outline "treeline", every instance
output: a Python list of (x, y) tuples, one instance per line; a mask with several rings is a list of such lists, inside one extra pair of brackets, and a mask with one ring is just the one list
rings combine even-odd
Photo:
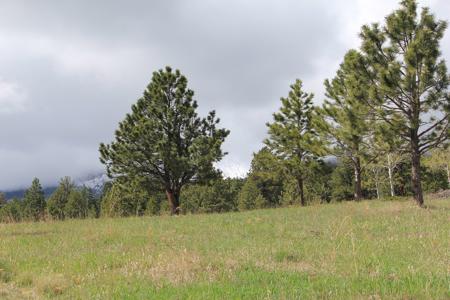
[[(34, 179), (22, 200), (17, 198), (6, 201), (4, 194), (0, 193), (0, 222), (8, 223), (26, 221), (60, 220), (78, 218), (120, 217), (170, 214), (170, 209), (163, 191), (155, 186), (153, 192), (149, 193), (143, 182), (107, 182), (100, 193), (88, 187), (77, 187), (69, 177), (60, 179), (60, 184), (53, 194), (46, 198), (38, 179)], [(253, 155), (250, 173), (246, 178), (224, 178), (220, 176), (206, 183), (188, 185), (182, 190), (180, 212), (184, 214), (197, 213), (220, 213), (234, 211), (241, 211), (262, 208), (271, 208), (301, 204), (300, 193), (295, 178), (285, 172), (283, 164), (266, 147)], [(349, 162), (329, 160), (328, 162), (318, 161), (309, 166), (304, 185), (304, 195), (306, 203), (325, 203), (354, 200), (353, 170)], [(448, 173), (444, 158), (449, 157), (450, 151), (436, 151), (425, 158), (423, 170), (424, 178), (424, 191), (433, 192), (449, 188)], [(365, 198), (390, 197), (392, 192), (387, 167), (380, 167), (374, 176), (374, 169), (367, 169), (362, 177), (364, 178), (362, 194)], [(397, 164), (393, 183), (395, 196), (412, 196), (411, 182), (405, 179), (409, 177), (410, 165), (406, 160)]]

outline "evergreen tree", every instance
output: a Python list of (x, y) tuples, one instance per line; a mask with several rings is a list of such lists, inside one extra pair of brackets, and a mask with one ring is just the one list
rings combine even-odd
[(281, 98), (282, 105), (279, 112), (273, 114), (274, 119), (274, 123), (267, 123), (269, 133), (269, 137), (265, 142), (269, 149), (278, 157), (282, 160), (289, 174), (296, 179), (300, 193), (300, 200), (302, 205), (306, 205), (304, 190), (305, 169), (308, 167), (308, 162), (316, 158), (317, 154), (322, 151), (321, 144), (313, 127), (314, 114), (313, 95), (302, 91), (302, 83), (298, 78), (292, 86), (287, 98)]
[(137, 178), (131, 179), (122, 177), (113, 181), (112, 185), (103, 196), (101, 207), (102, 207), (102, 215), (111, 217), (118, 216), (122, 217), (127, 216), (142, 216), (146, 210), (148, 203), (152, 198), (142, 183), (142, 180)]
[(67, 201), (64, 207), (64, 216), (68, 218), (86, 218), (88, 213), (88, 200), (79, 189), (72, 189), (67, 199)]
[(323, 119), (318, 119), (318, 126), (326, 138), (324, 139), (332, 142), (331, 154), (351, 162), (353, 168), (354, 180), (354, 199), (359, 201), (362, 197), (362, 177), (363, 161), (369, 159), (368, 142), (371, 133), (370, 128), (373, 122), (370, 117), (370, 109), (360, 100), (368, 98), (368, 81), (358, 75), (353, 66), (355, 61), (359, 59), (360, 54), (356, 51), (352, 50), (345, 55), (344, 61), (340, 66), (335, 77), (331, 81), (325, 80), (326, 95), (328, 99), (324, 103), (320, 113)]
[(87, 216), (91, 218), (98, 218), (100, 215), (100, 199), (95, 193), (93, 189), (85, 186), (83, 187), (82, 187), (80, 191), (82, 195), (82, 197), (87, 200), (86, 201), (88, 205), (88, 211)]
[(70, 193), (72, 192), (75, 186), (70, 177), (65, 177), (61, 179), (58, 187), (49, 198), (47, 204), (47, 209), (49, 214), (55, 219), (63, 220), (66, 216), (65, 211), (65, 207), (69, 198)]
[(43, 219), (46, 205), (44, 193), (41, 185), (38, 178), (34, 178), (31, 187), (25, 192), (24, 201), (24, 214), (25, 218), (36, 221)]
[(198, 181), (205, 177), (209, 177), (216, 173), (213, 164), (221, 159), (224, 155), (221, 149), (221, 145), (229, 134), (228, 130), (216, 128), (219, 122), (213, 110), (206, 118), (199, 118), (196, 112), (197, 104), (193, 99), (194, 92), (187, 88), (187, 79), (177, 69), (174, 73), (169, 66), (164, 69), (154, 73), (151, 81), (143, 95), (132, 108), (132, 113), (127, 115), (124, 121), (119, 124), (119, 128), (116, 132), (116, 140), (108, 145), (100, 144), (101, 162), (106, 164), (108, 175), (112, 177), (138, 177), (149, 178), (149, 181), (157, 181), (165, 191), (170, 205), (172, 214), (178, 213), (180, 202), (180, 191), (185, 184)]
[(10, 201), (0, 209), (0, 222), (5, 222), (10, 223), (15, 222), (19, 222), (22, 220), (23, 216), (23, 204), (21, 200), (17, 199), (14, 199)]
[(256, 182), (248, 177), (239, 193), (238, 198), (238, 207), (240, 211), (267, 207), (269, 203), (264, 197), (261, 193), (257, 186)]
[(403, 0), (399, 9), (387, 16), (385, 25), (373, 24), (369, 26), (363, 26), (361, 34), (363, 58), (358, 65), (361, 78), (366, 78), (370, 80), (370, 97), (363, 100), (374, 108), (378, 117), (390, 125), (391, 130), (402, 137), (409, 145), (409, 152), (411, 160), (412, 186), (415, 201), (420, 207), (424, 204), (421, 179), (421, 156), (428, 151), (441, 144), (449, 142), (450, 102), (450, 96), (448, 92), (449, 78), (444, 60), (440, 58), (439, 44), (448, 23), (442, 21), (437, 21), (427, 8), (423, 8), (419, 16), (416, 0)]
[(448, 186), (450, 187), (450, 147), (446, 148), (441, 148), (435, 149), (429, 153), (429, 155), (425, 157), (424, 162), (424, 164), (432, 169), (437, 170), (441, 169), (445, 171), (447, 175)]
[(254, 153), (248, 177), (255, 182), (262, 195), (269, 202), (269, 206), (274, 207), (278, 206), (280, 204), (282, 189), (283, 191), (283, 183), (287, 176), (284, 171), (285, 171), (281, 160), (276, 157), (266, 146), (256, 153)]

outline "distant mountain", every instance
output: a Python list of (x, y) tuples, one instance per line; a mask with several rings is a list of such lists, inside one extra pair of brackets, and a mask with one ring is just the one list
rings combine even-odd
[[(27, 189), (18, 189), (16, 190), (3, 192), (5, 195), (6, 199), (11, 200), (9, 199), (19, 198), (23, 198), (25, 194), (26, 190)], [(47, 197), (49, 196), (55, 191), (56, 187), (46, 187), (44, 188), (43, 188), (45, 196)]]
[[(89, 188), (93, 189), (96, 194), (101, 194), (104, 185), (109, 179), (105, 174), (102, 173), (98, 174), (89, 175), (83, 178), (74, 180), (76, 186), (81, 187), (85, 186)], [(3, 192), (8, 200), (16, 198), (23, 198), (27, 189), (15, 189), (17, 190), (7, 191)], [(56, 190), (57, 186), (49, 186), (47, 187), (43, 187), (44, 193), (47, 198)]]

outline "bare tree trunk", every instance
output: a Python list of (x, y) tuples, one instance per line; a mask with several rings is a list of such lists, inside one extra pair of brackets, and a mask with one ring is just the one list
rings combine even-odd
[(377, 170), (375, 169), (377, 168), (373, 168), (374, 177), (375, 179), (375, 183), (376, 189), (377, 199), (380, 199), (379, 182), (379, 178), (378, 174), (379, 175)]
[(300, 193), (300, 197), (301, 205), (304, 206), (306, 205), (306, 203), (304, 195), (304, 186), (303, 177), (300, 176), (298, 179), (298, 186)]
[(414, 199), (418, 205), (422, 207), (424, 205), (424, 201), (422, 188), (421, 181), (421, 172), (420, 165), (421, 167), (420, 157), (421, 157), (419, 149), (419, 139), (415, 130), (411, 130), (411, 149), (412, 171), (412, 188), (414, 196)]
[(180, 208), (179, 207), (179, 193), (168, 189), (167, 191), (166, 189), (166, 194), (169, 204), (171, 211), (171, 215), (178, 215), (179, 213)]
[(356, 201), (360, 201), (362, 198), (361, 176), (361, 166), (360, 159), (359, 157), (355, 157), (353, 160), (354, 164), (354, 198)]
[(393, 169), (391, 155), (390, 153), (387, 154), (388, 164), (388, 174), (389, 178), (390, 188), (391, 197), (395, 197), (395, 189), (393, 181)]

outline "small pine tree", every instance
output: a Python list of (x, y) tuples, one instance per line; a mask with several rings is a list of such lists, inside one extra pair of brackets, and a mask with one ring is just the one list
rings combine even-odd
[(65, 217), (70, 218), (84, 218), (87, 216), (88, 212), (88, 200), (82, 192), (76, 189), (73, 189), (70, 193), (64, 208), (64, 211)]
[(34, 178), (31, 187), (25, 192), (24, 201), (24, 214), (25, 218), (36, 221), (43, 219), (46, 205), (44, 193), (41, 185), (38, 178)]
[(22, 220), (23, 216), (23, 202), (18, 199), (14, 199), (10, 201), (0, 209), (0, 222), (12, 223), (13, 222), (19, 222)]
[(323, 152), (322, 144), (318, 139), (314, 126), (315, 113), (315, 109), (313, 105), (313, 99), (314, 95), (304, 92), (302, 88), (302, 81), (297, 79), (291, 88), (287, 98), (281, 98), (282, 105), (279, 112), (273, 114), (274, 119), (273, 123), (267, 123), (269, 134), (269, 138), (264, 142), (267, 146), (275, 155), (279, 157), (284, 164), (288, 173), (296, 179), (300, 193), (301, 204), (306, 205), (304, 190), (304, 183), (307, 165), (309, 161), (316, 159), (318, 154)]
[(257, 208), (262, 208), (267, 206), (268, 202), (263, 196), (257, 186), (254, 180), (247, 178), (247, 179), (238, 195), (238, 206), (239, 210), (249, 210)]
[(70, 177), (65, 177), (60, 180), (60, 183), (58, 187), (49, 198), (47, 205), (47, 209), (52, 218), (62, 220), (66, 217), (65, 214), (65, 207), (68, 200), (70, 194), (75, 186)]

